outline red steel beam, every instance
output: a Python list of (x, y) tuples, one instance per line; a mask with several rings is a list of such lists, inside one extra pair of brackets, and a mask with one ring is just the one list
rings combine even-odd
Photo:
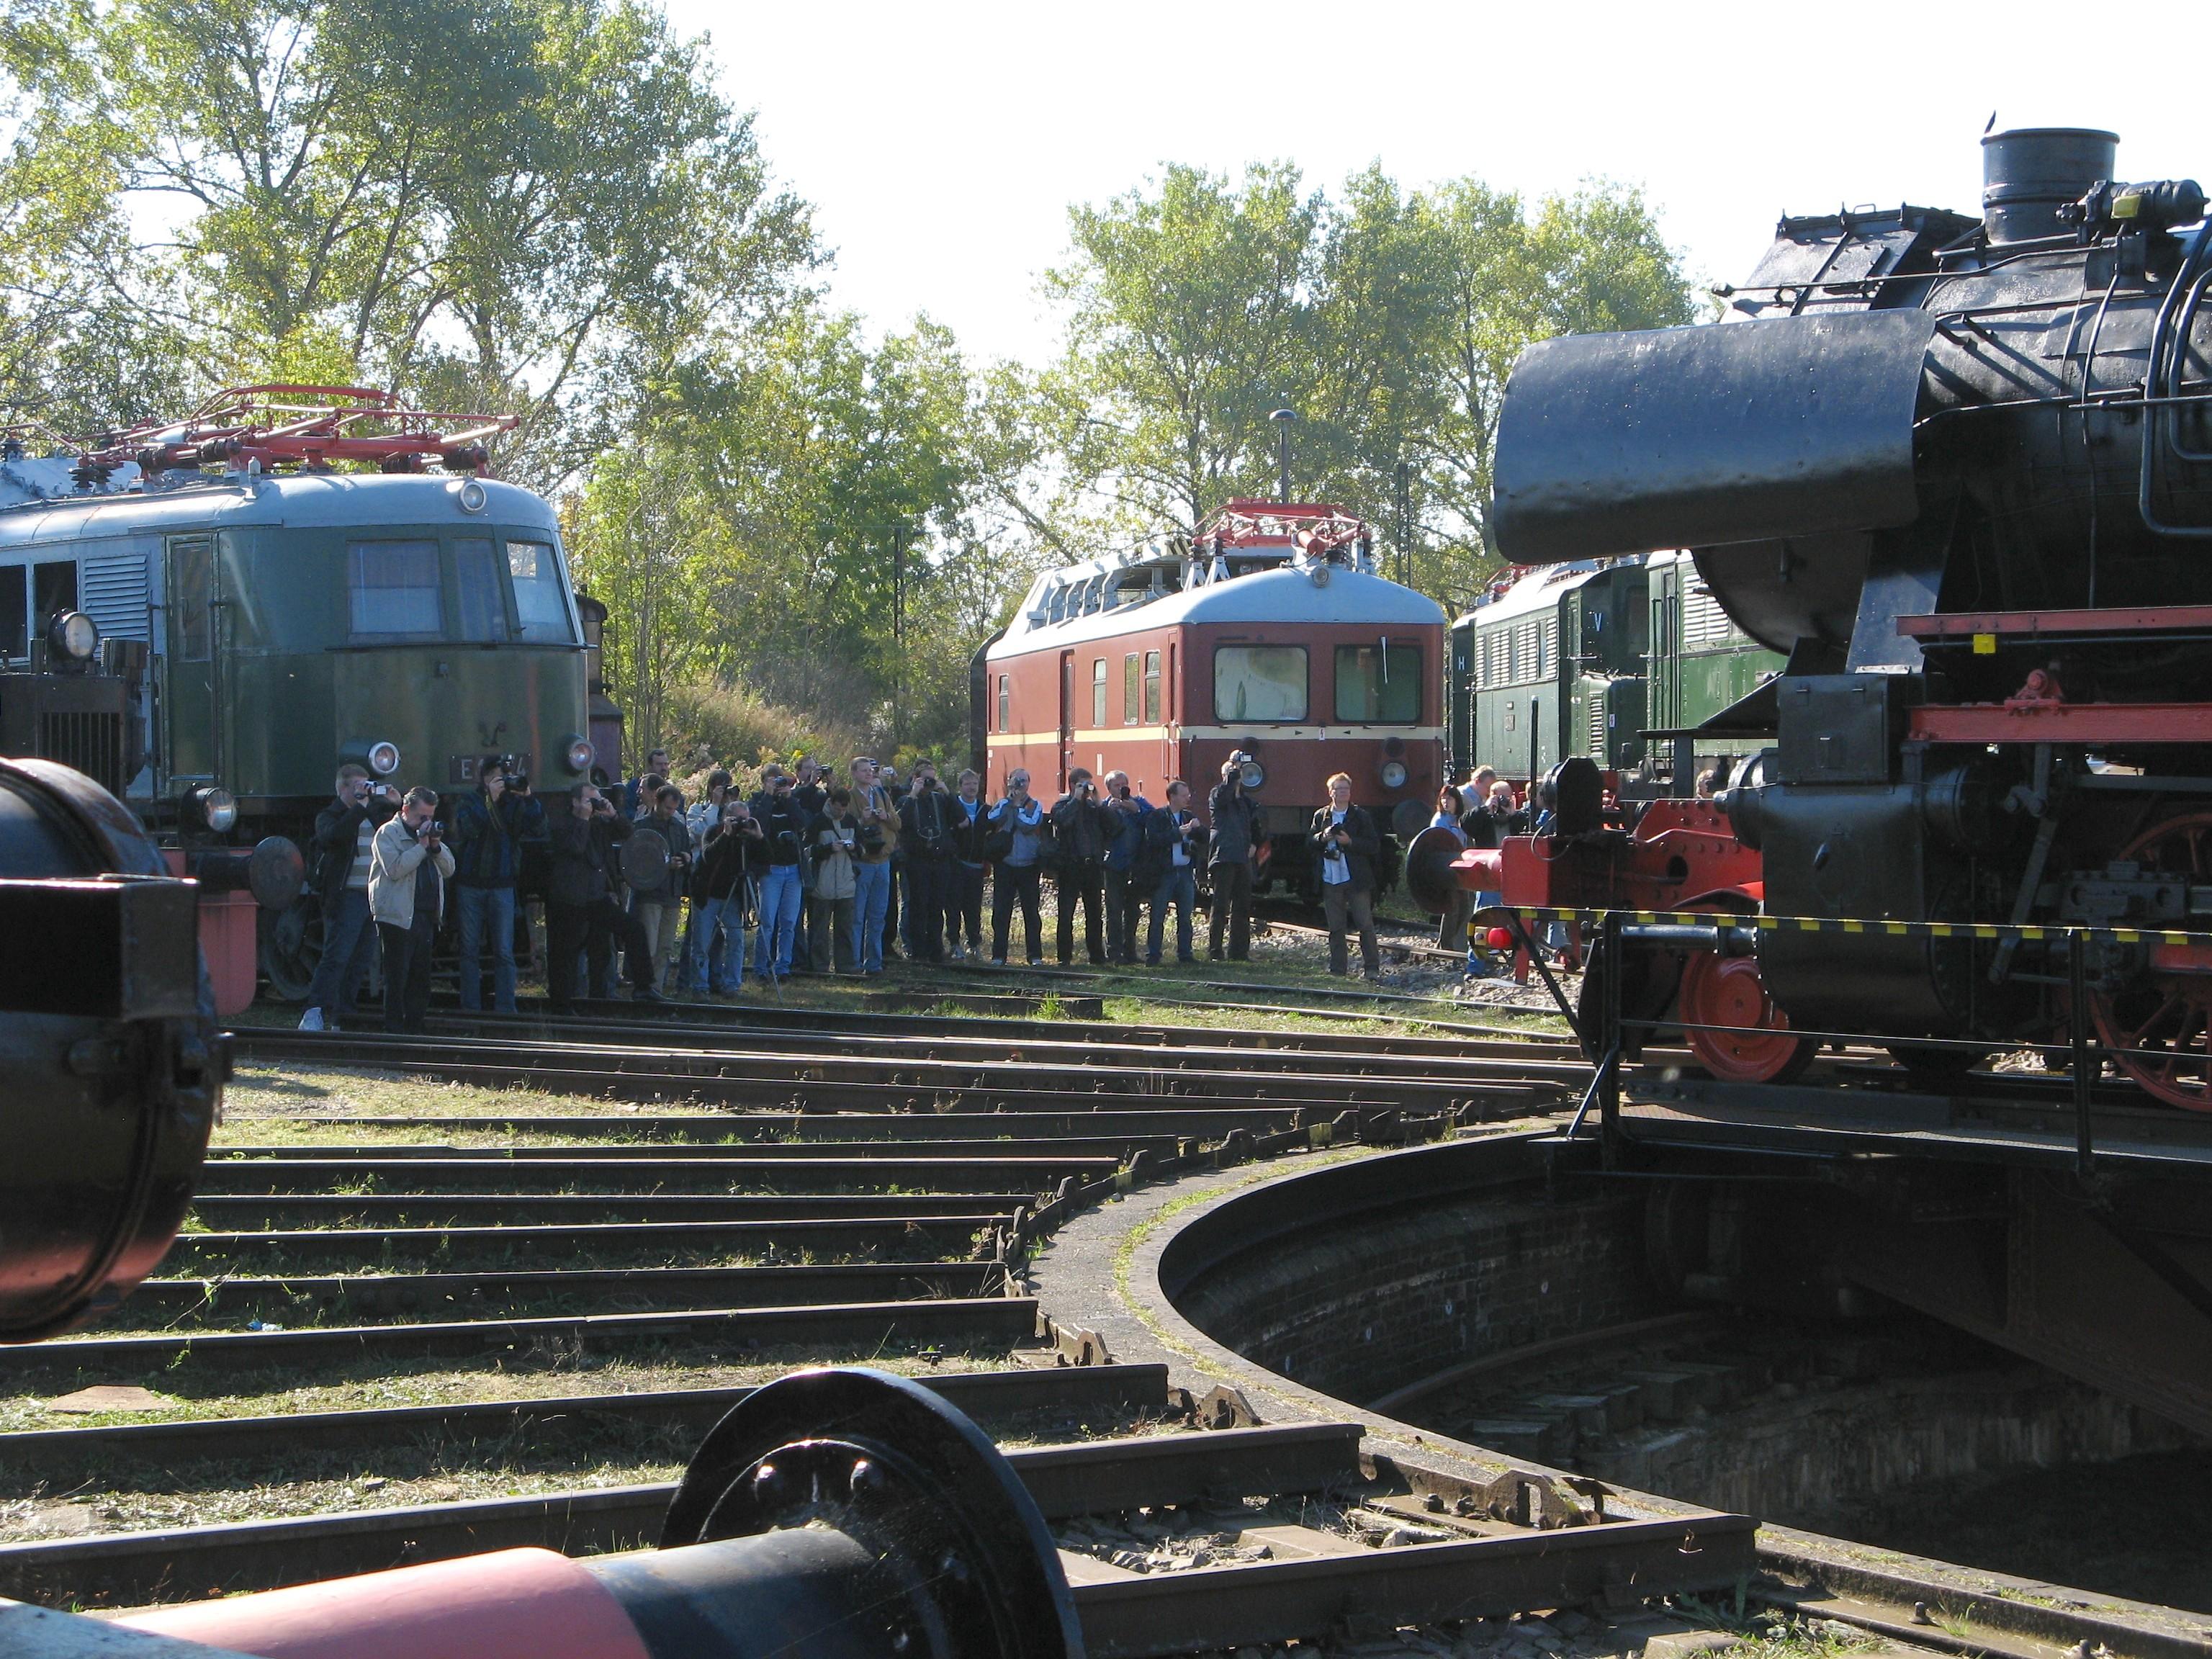
[(2087, 744), (2212, 744), (2212, 702), (2072, 703), (2024, 702), (1922, 707), (1911, 712), (1910, 737), (1925, 742), (1972, 744), (2046, 742)]
[(2102, 634), (2212, 630), (2212, 605), (1950, 613), (1899, 617), (1895, 622), (1899, 635), (1923, 639), (1966, 639), (1977, 635), (2000, 636)]

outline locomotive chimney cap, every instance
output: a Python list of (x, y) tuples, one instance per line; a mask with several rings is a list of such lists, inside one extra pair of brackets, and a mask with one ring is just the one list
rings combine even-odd
[(2118, 135), (2100, 128), (2033, 127), (1990, 133), (1983, 137), (1984, 182), (1982, 198), (1986, 239), (1996, 246), (2067, 234), (2069, 228), (2059, 217), (2058, 209), (2079, 200), (2094, 184), (2113, 178)]

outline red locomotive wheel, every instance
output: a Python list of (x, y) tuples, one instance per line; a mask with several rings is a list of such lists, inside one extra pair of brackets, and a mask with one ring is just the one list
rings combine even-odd
[[(2162, 1102), (2191, 1110), (2212, 1111), (2212, 963), (2199, 945), (2153, 945), (2148, 973), (2117, 993), (2093, 993), (2092, 1009), (2098, 1034), (2118, 1069)], [(2169, 820), (2142, 833), (2119, 856), (2150, 872), (2176, 875), (2197, 885), (2212, 879), (2212, 813), (2197, 812)]]
[(1761, 1083), (1789, 1081), (1801, 1073), (1817, 1053), (1818, 1042), (1792, 1035), (1787, 1017), (1768, 997), (1753, 957), (1726, 957), (1704, 951), (1688, 956), (1681, 977), (1677, 1002), (1689, 1046), (1716, 1079), (1730, 1082)]

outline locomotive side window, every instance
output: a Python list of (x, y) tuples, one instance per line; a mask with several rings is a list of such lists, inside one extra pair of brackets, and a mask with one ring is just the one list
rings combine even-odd
[(1392, 643), (1374, 646), (1340, 645), (1335, 651), (1335, 718), (1341, 723), (1413, 725), (1420, 720), (1421, 653), (1418, 643)]
[(517, 638), (532, 642), (572, 644), (576, 642), (559, 556), (550, 544), (528, 541), (509, 541), (507, 544), (509, 568), (514, 584), (519, 622)]
[(1010, 730), (1010, 675), (1001, 673), (998, 678), (997, 701), (997, 729), (1003, 732)]
[(1103, 728), (1106, 725), (1108, 697), (1108, 665), (1105, 658), (1100, 657), (1093, 659), (1091, 696), (1092, 730)]
[(1123, 655), (1121, 695), (1122, 719), (1124, 725), (1136, 725), (1140, 719), (1139, 658), (1136, 653)]
[(1308, 705), (1306, 649), (1301, 646), (1221, 646), (1214, 653), (1214, 707), (1216, 720), (1296, 722), (1305, 718)]
[(464, 538), (454, 542), (460, 613), (460, 631), (463, 640), (482, 642), (504, 642), (509, 634), (496, 546), (489, 538)]
[(1144, 722), (1150, 725), (1158, 725), (1162, 719), (1162, 696), (1161, 653), (1155, 650), (1146, 652), (1144, 658)]
[(173, 591), (169, 597), (174, 623), (173, 640), (179, 660), (206, 661), (212, 658), (212, 613), (211, 604), (213, 541), (206, 537), (174, 538), (170, 545)]
[(437, 542), (420, 541), (354, 542), (348, 546), (348, 593), (351, 632), (356, 638), (434, 639), (443, 637), (444, 623)]
[(25, 566), (0, 567), (0, 659), (21, 659), (27, 656), (27, 572)]
[(57, 613), (76, 611), (79, 605), (77, 564), (74, 560), (37, 563), (32, 566), (33, 591), (32, 614), (42, 629), (48, 619)]

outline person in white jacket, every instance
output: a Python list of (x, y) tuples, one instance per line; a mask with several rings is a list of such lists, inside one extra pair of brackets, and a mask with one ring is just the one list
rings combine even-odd
[(372, 842), (369, 905), (382, 943), (385, 977), (385, 1030), (395, 1033), (422, 1031), (427, 1009), (432, 947), (441, 919), (446, 884), (456, 870), (453, 854), (447, 848), (434, 817), (439, 798), (435, 790), (420, 785), (407, 793), (400, 812), (377, 830)]

